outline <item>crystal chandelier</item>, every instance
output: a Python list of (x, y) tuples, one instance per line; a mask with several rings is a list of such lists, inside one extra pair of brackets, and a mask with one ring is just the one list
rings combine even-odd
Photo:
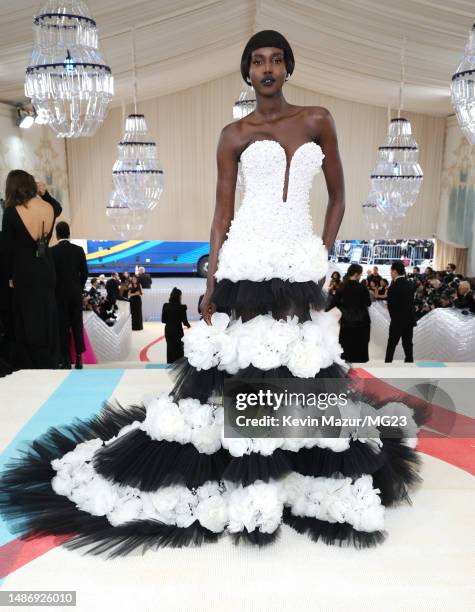
[(455, 73), (452, 77), (451, 88), (451, 93), (452, 103), (454, 107), (460, 127), (466, 136), (470, 144), (475, 144), (475, 22), (472, 27), (467, 45), (465, 49), (464, 56)]
[(147, 221), (149, 211), (146, 209), (139, 209), (131, 210), (121, 199), (115, 191), (111, 191), (109, 202), (106, 208), (106, 215), (109, 220), (114, 232), (124, 239), (140, 238)]
[(241, 119), (246, 116), (254, 110), (256, 106), (256, 100), (254, 88), (250, 85), (246, 85), (240, 94), (238, 100), (235, 101), (233, 108), (233, 120)]
[(133, 69), (134, 103), (135, 112), (126, 118), (124, 135), (118, 146), (118, 157), (114, 164), (112, 173), (114, 189), (127, 207), (132, 210), (152, 210), (157, 204), (163, 191), (164, 181), (164, 173), (157, 156), (157, 150), (156, 143), (150, 138), (144, 115), (137, 113), (137, 90), (135, 48), (135, 28), (133, 34)]
[(418, 161), (418, 146), (413, 136), (410, 122), (406, 118), (399, 117), (391, 120), (386, 139), (383, 145), (379, 147), (376, 164), (371, 175), (371, 192), (375, 197), (375, 202), (381, 214), (387, 214), (396, 220), (404, 217), (408, 208), (413, 205), (418, 195), (423, 179), (422, 169)]
[[(401, 117), (401, 111), (403, 107), (403, 94), (405, 74), (404, 56), (406, 40), (405, 36), (401, 52), (401, 80), (399, 90), (399, 104), (398, 117), (390, 120), (387, 136), (382, 146), (378, 148), (377, 160), (371, 175), (371, 186), (368, 201), (372, 206), (364, 211), (366, 218), (371, 217), (371, 223), (373, 227), (378, 223), (377, 233), (388, 237), (400, 234), (407, 209), (415, 203), (423, 181), (423, 173), (418, 160), (419, 148), (412, 134), (411, 124), (408, 119)], [(382, 217), (376, 216), (373, 210), (374, 204)]]
[[(233, 108), (233, 119), (237, 120), (241, 119), (251, 113), (255, 109), (256, 105), (255, 91), (253, 87), (246, 84), (239, 96), (238, 100), (235, 101)], [(240, 191), (244, 191), (244, 181), (242, 173), (241, 165), (239, 162), (238, 167), (238, 171), (236, 185), (236, 190)]]
[(115, 190), (129, 209), (153, 209), (157, 205), (163, 190), (163, 170), (158, 160), (155, 142), (150, 139), (144, 115), (135, 113), (129, 115), (125, 122), (125, 133), (118, 145), (118, 157), (113, 167), (113, 184)]
[(113, 76), (99, 49), (96, 22), (92, 19), (85, 3), (81, 0), (49, 0), (34, 20), (33, 30), (35, 39), (30, 64), (26, 70), (25, 93), (30, 99), (37, 113), (41, 115), (58, 137), (76, 137), (93, 135), (105, 117), (109, 103), (113, 95)]

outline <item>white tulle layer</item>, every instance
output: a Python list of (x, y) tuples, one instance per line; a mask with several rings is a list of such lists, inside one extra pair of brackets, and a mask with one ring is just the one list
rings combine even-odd
[(265, 483), (259, 481), (246, 487), (227, 482), (210, 481), (193, 491), (183, 486), (169, 486), (153, 492), (143, 492), (139, 489), (110, 482), (97, 473), (92, 464), (93, 455), (103, 444), (102, 440), (96, 439), (76, 445), (74, 450), (51, 462), (56, 474), (51, 482), (54, 491), (75, 503), (77, 508), (95, 516), (105, 516), (111, 525), (116, 526), (135, 520), (152, 520), (179, 527), (185, 528), (197, 521), (205, 528), (215, 533), (259, 530), (264, 533), (273, 533), (281, 522), (284, 505), (289, 506), (294, 515), (311, 517), (330, 522), (348, 523), (358, 530), (370, 532), (383, 529), (384, 508), (378, 495), (380, 489), (373, 489), (371, 475), (360, 476), (353, 484), (350, 478), (312, 478), (293, 473), (280, 481)]
[[(152, 440), (174, 442), (182, 444), (190, 443), (202, 454), (213, 454), (221, 448), (227, 449), (232, 456), (237, 457), (257, 453), (268, 456), (278, 449), (296, 452), (303, 448), (321, 447), (329, 449), (334, 452), (341, 452), (349, 449), (351, 440), (358, 440), (372, 445), (376, 453), (383, 444), (378, 428), (364, 427), (364, 437), (358, 427), (351, 424), (342, 427), (338, 438), (315, 437), (309, 438), (233, 438), (224, 436), (224, 409), (220, 406), (209, 404), (202, 404), (196, 399), (187, 398), (174, 402), (171, 396), (164, 393), (147, 404), (145, 420), (141, 422), (137, 421), (122, 428), (116, 436), (104, 443), (108, 446), (117, 439), (134, 429), (142, 429)], [(407, 425), (401, 426), (402, 434), (402, 443), (414, 448), (417, 441), (418, 427), (413, 418), (411, 410), (402, 403), (392, 402), (377, 410), (368, 404), (360, 403), (352, 403), (340, 408), (341, 417), (351, 419), (362, 418), (367, 415), (373, 417), (390, 417), (398, 420), (405, 419)]]
[(287, 321), (275, 319), (271, 314), (259, 315), (244, 323), (241, 318), (232, 321), (227, 314), (216, 312), (211, 316), (211, 326), (201, 319), (184, 337), (184, 353), (190, 364), (199, 370), (214, 367), (232, 374), (251, 365), (262, 370), (268, 370), (285, 365), (295, 377), (313, 378), (321, 369), (329, 367), (334, 363), (346, 365), (341, 358), (342, 349), (338, 342), (340, 312), (337, 308), (327, 312), (310, 310), (311, 320), (300, 324), (297, 316), (287, 316)]

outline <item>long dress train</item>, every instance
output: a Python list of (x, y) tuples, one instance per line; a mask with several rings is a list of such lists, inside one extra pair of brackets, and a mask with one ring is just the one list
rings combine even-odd
[(218, 306), (211, 325), (199, 320), (184, 336), (185, 355), (170, 367), (174, 388), (145, 405), (125, 408), (109, 404), (93, 419), (50, 430), (31, 445), (29, 452), (10, 465), (0, 481), (0, 511), (13, 530), (31, 537), (41, 534), (72, 534), (66, 546), (114, 556), (126, 554), (137, 548), (202, 544), (229, 535), (234, 541), (262, 545), (275, 541), (283, 523), (324, 543), (368, 547), (385, 539), (384, 507), (410, 501), (410, 488), (419, 482), (419, 457), (415, 449), (415, 434), (425, 415), (400, 403), (382, 404), (369, 397), (364, 400), (382, 415), (404, 414), (408, 424), (395, 439), (381, 425), (371, 438), (358, 437), (358, 430), (334, 438), (231, 438), (224, 436), (222, 399), (225, 380), (242, 379), (313, 379), (317, 390), (321, 379), (348, 377), (348, 367), (339, 355), (337, 310), (324, 313), (325, 299), (317, 283), (327, 270), (327, 252), (320, 238), (313, 233), (309, 207), (309, 194), (314, 176), (320, 168), (324, 154), (316, 143), (308, 142), (297, 149), (290, 162), (287, 200), (282, 199), (287, 162), (284, 148), (274, 140), (253, 141), (240, 156), (246, 191), (219, 254), (216, 288), (212, 300)]

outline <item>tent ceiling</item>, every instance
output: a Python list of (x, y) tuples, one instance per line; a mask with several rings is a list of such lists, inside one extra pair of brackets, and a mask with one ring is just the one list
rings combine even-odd
[[(255, 29), (275, 29), (281, 31), (292, 45), (296, 58), (296, 69), (291, 81), (296, 85), (333, 96), (383, 106), (397, 107), (400, 69), (400, 52), (403, 35), (407, 35), (405, 109), (446, 116), (452, 112), (449, 95), (450, 78), (460, 60), (474, 16), (473, 0), (138, 0), (87, 0), (91, 13), (98, 23), (102, 48), (116, 78), (115, 104), (131, 100), (131, 24), (137, 27), (137, 53), (139, 98), (144, 99), (182, 90), (239, 70), (239, 61), (244, 44)], [(1, 0), (0, 8), (0, 101), (13, 103), (25, 101), (23, 90), (24, 70), (28, 62), (32, 44), (32, 17), (43, 3), (32, 0)]]

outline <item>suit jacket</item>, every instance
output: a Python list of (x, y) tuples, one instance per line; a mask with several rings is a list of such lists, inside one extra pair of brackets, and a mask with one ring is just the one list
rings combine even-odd
[(67, 240), (63, 240), (50, 249), (54, 262), (56, 270), (56, 293), (61, 296), (68, 297), (82, 297), (83, 289), (88, 277), (88, 271), (85, 253), (81, 247), (73, 244)]
[(370, 325), (370, 317), (368, 312), (368, 308), (371, 304), (371, 298), (368, 289), (362, 284), (355, 280), (350, 280), (344, 281), (336, 291), (332, 305), (338, 307), (342, 313), (340, 324), (345, 327), (358, 327)]
[(161, 319), (164, 324), (165, 322), (165, 336), (174, 336), (183, 337), (184, 335), (182, 324), (189, 326), (186, 313), (187, 305), (183, 304), (176, 304), (167, 302), (163, 304), (162, 311), (162, 315)]
[(393, 281), (388, 289), (388, 294), (387, 303), (392, 325), (403, 328), (409, 326), (416, 326), (414, 298), (414, 284), (404, 277), (399, 277)]
[(147, 289), (151, 288), (152, 282), (151, 276), (147, 273), (143, 273), (138, 276), (138, 280), (140, 284), (143, 289)]

